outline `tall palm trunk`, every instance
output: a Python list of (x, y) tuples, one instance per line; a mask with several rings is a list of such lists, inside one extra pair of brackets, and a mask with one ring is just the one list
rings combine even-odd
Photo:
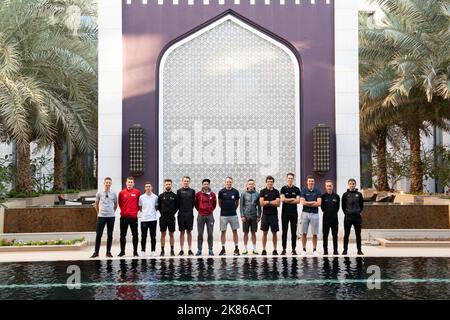
[(376, 187), (378, 191), (389, 191), (388, 177), (387, 172), (387, 160), (386, 156), (387, 150), (387, 128), (383, 128), (376, 131), (376, 152), (377, 164), (376, 169), (377, 181), (377, 185)]
[(408, 131), (408, 138), (410, 146), (411, 158), (411, 177), (410, 192), (418, 193), (423, 191), (423, 169), (421, 157), (421, 148), (420, 131), (419, 126), (411, 125)]
[(74, 181), (74, 186), (75, 188), (80, 190), (82, 189), (84, 173), (83, 167), (84, 153), (78, 150), (76, 150), (74, 156)]
[(17, 142), (16, 146), (17, 154), (17, 163), (16, 186), (16, 190), (19, 192), (28, 193), (32, 192), (31, 166), (30, 165), (30, 144), (26, 142)]
[(57, 137), (56, 141), (54, 143), (54, 190), (58, 192), (59, 192), (63, 191), (64, 187), (63, 162), (63, 156), (64, 144), (61, 138)]

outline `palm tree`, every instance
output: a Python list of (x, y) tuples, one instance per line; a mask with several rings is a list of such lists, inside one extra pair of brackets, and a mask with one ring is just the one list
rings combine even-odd
[(368, 113), (380, 115), (377, 122), (381, 123), (390, 117), (400, 119), (402, 124), (406, 126), (411, 154), (411, 192), (420, 192), (423, 188), (423, 171), (420, 158), (420, 131), (425, 127), (424, 122), (428, 123), (432, 120), (439, 125), (446, 125), (445, 121), (439, 121), (431, 115), (442, 112), (434, 109), (448, 108), (448, 99), (450, 99), (450, 88), (449, 73), (450, 57), (448, 53), (450, 49), (449, 16), (450, 0), (423, 1), (417, 0), (396, 1), (392, 0), (372, 0), (379, 5), (385, 16), (381, 24), (376, 24), (369, 20), (361, 29), (362, 44), (360, 48), (360, 55), (363, 67), (362, 92), (365, 97), (376, 102), (371, 104), (373, 109), (379, 109)]
[(36, 141), (43, 146), (54, 144), (55, 189), (59, 190), (63, 189), (62, 168), (62, 151), (65, 143), (72, 145), (83, 151), (96, 148), (97, 54), (97, 29), (94, 23), (73, 24), (74, 18), (67, 14), (72, 12), (95, 16), (95, 1), (74, 0), (70, 1), (44, 0), (35, 1), (19, 0), (12, 0), (0, 6), (0, 62), (0, 122), (4, 127), (1, 134), (8, 140), (16, 140), (18, 148), (18, 163), (17, 190), (27, 192), (31, 189), (29, 166), (29, 142)]

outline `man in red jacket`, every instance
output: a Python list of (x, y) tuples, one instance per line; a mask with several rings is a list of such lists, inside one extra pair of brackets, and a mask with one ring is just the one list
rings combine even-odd
[(120, 221), (120, 246), (121, 250), (118, 256), (121, 257), (125, 255), (126, 236), (129, 225), (132, 233), (133, 251), (133, 257), (139, 257), (137, 249), (138, 243), (138, 220), (137, 216), (139, 211), (139, 199), (141, 192), (134, 188), (135, 181), (133, 177), (128, 177), (126, 180), (126, 188), (122, 190), (119, 194), (118, 199), (118, 203), (120, 210), (121, 214)]
[(198, 230), (198, 251), (196, 256), (201, 256), (202, 254), (203, 235), (205, 224), (207, 227), (208, 241), (209, 255), (212, 256), (214, 255), (213, 250), (213, 237), (214, 219), (213, 212), (216, 207), (217, 203), (216, 195), (211, 191), (210, 186), (210, 180), (205, 178), (202, 182), (202, 190), (196, 193), (195, 198), (195, 207), (198, 212), (197, 222)]

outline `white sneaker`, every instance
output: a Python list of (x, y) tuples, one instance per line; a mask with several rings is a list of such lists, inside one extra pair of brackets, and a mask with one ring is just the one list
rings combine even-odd
[(320, 256), (319, 255), (319, 254), (315, 249), (313, 252), (313, 256), (316, 257)]
[(302, 251), (301, 257), (302, 256), (303, 257), (307, 257), (307, 252), (303, 250)]
[(141, 251), (140, 255), (141, 257), (145, 257), (146, 255), (145, 251)]
[(151, 257), (156, 257), (157, 255), (155, 251), (152, 251), (151, 253)]

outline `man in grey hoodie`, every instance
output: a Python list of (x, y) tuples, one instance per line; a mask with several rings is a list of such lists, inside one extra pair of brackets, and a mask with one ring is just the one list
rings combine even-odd
[(253, 254), (258, 254), (256, 247), (256, 236), (257, 226), (260, 220), (261, 216), (261, 208), (259, 200), (260, 195), (255, 189), (255, 182), (253, 179), (249, 179), (247, 182), (246, 190), (242, 192), (241, 196), (241, 200), (240, 209), (241, 219), (243, 223), (244, 237), (244, 249), (243, 253), (244, 255), (248, 254), (248, 250), (247, 246), (248, 240), (248, 236), (250, 229), (252, 234)]

